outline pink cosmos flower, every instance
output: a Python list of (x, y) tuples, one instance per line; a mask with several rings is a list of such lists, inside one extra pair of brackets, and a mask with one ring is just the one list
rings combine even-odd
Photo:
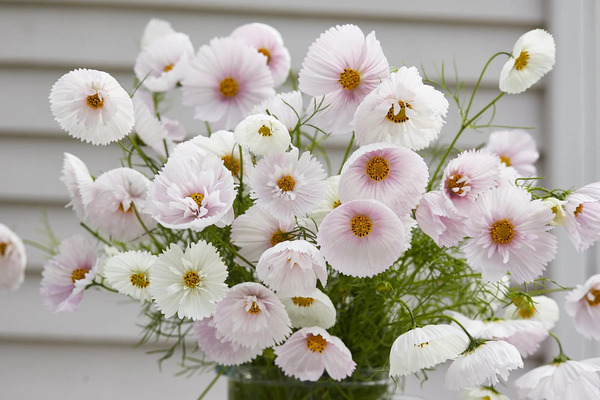
[(64, 153), (63, 167), (60, 179), (66, 186), (70, 196), (71, 200), (67, 205), (67, 207), (72, 207), (79, 219), (84, 221), (85, 213), (83, 202), (81, 195), (81, 188), (92, 184), (93, 180), (86, 165), (77, 157), (69, 153)]
[(351, 352), (339, 338), (331, 335), (321, 327), (307, 327), (297, 331), (282, 345), (274, 347), (276, 357), (275, 362), (283, 371), (286, 376), (292, 376), (302, 380), (317, 381), (325, 370), (333, 380), (341, 380), (351, 375), (357, 365), (352, 359)]
[(84, 290), (95, 278), (98, 268), (96, 251), (87, 239), (79, 235), (75, 235), (63, 240), (59, 247), (59, 252), (46, 263), (43, 270), (40, 291), (45, 307), (52, 312), (67, 311), (72, 313), (77, 310), (84, 294)]
[(600, 340), (600, 273), (590, 277), (583, 285), (579, 285), (567, 295), (565, 305), (566, 313), (572, 317), (576, 330), (588, 339)]
[(531, 195), (525, 190), (519, 187), (505, 186), (491, 189), (482, 194), (472, 208), (466, 224), (466, 236), (470, 237), (463, 249), (469, 263), (474, 270), (481, 271), (484, 280), (497, 281), (508, 271), (515, 282), (520, 283), (533, 280), (545, 270), (545, 266), (555, 257), (557, 249), (557, 238), (548, 231), (552, 228), (549, 224), (555, 216), (550, 209), (542, 204), (541, 200), (531, 200)]
[(102, 174), (91, 184), (81, 188), (85, 212), (90, 225), (102, 234), (107, 235), (117, 240), (126, 241), (137, 239), (144, 235), (145, 229), (140, 223), (133, 207), (135, 206), (142, 221), (148, 230), (155, 228), (155, 222), (150, 215), (144, 213), (146, 191), (150, 182), (145, 176), (136, 170), (129, 168), (117, 168)]
[(291, 66), (291, 58), (288, 50), (284, 45), (283, 40), (279, 32), (271, 26), (260, 23), (249, 23), (241, 26), (235, 29), (229, 37), (241, 41), (254, 48), (261, 54), (265, 56), (265, 61), (271, 72), (275, 87), (279, 86), (284, 83), (288, 76)]
[(24, 245), (21, 239), (11, 230), (5, 225), (0, 223), (0, 291), (7, 290), (17, 290), (22, 284), (25, 277), (25, 271), (27, 258)]
[(423, 158), (413, 151), (403, 147), (381, 143), (375, 143), (370, 145), (362, 146), (349, 157), (342, 170), (338, 188), (340, 199), (342, 203), (358, 199), (372, 199), (380, 201), (388, 206), (399, 216), (403, 216), (409, 213), (418, 203), (421, 196), (425, 191), (428, 179), (428, 170)]
[(515, 168), (519, 175), (523, 177), (532, 177), (537, 175), (535, 164), (539, 157), (536, 144), (532, 135), (524, 130), (505, 130), (491, 133), (485, 149), (499, 157), (501, 162), (506, 166)]
[(265, 62), (264, 56), (251, 47), (231, 38), (215, 38), (207, 45), (200, 47), (196, 56), (189, 64), (182, 83), (182, 101), (184, 105), (193, 106), (195, 111), (194, 117), (203, 120), (213, 123), (216, 129), (232, 129), (246, 116), (255, 104), (275, 94), (273, 87), (274, 83), (269, 69)]
[(496, 156), (484, 151), (474, 150), (469, 150), (461, 153), (454, 159), (449, 162), (444, 171), (441, 184), (441, 190), (452, 202), (456, 209), (465, 216), (469, 214), (469, 210), (479, 195), (493, 187), (498, 186), (500, 174), (499, 169), (500, 162)]
[(389, 65), (374, 31), (365, 37), (360, 28), (349, 24), (330, 28), (324, 33), (310, 46), (299, 73), (299, 87), (302, 92), (312, 96), (320, 98), (324, 96), (323, 106), (328, 105), (326, 109), (314, 116), (314, 123), (321, 128), (334, 134), (343, 134), (351, 131), (351, 123), (354, 113), (367, 94), (377, 87), (389, 74)]
[(448, 198), (443, 195), (441, 191), (431, 191), (423, 195), (419, 204), (416, 210), (416, 219), (419, 226), (423, 232), (433, 239), (436, 244), (441, 247), (447, 247), (456, 246), (465, 236), (465, 223), (468, 218), (458, 213)]
[(297, 148), (293, 148), (290, 152), (275, 152), (266, 156), (258, 162), (250, 179), (251, 197), (256, 199), (256, 204), (269, 212), (278, 219), (289, 219), (295, 216), (302, 217), (308, 213), (320, 202), (324, 190), (326, 174), (321, 164), (309, 152), (305, 152), (298, 158), (299, 152)]
[(250, 361), (263, 352), (261, 347), (253, 348), (245, 347), (231, 341), (221, 335), (215, 328), (213, 316), (194, 322), (193, 326), (199, 348), (207, 356), (210, 361), (214, 361), (221, 365), (239, 365)]
[(232, 205), (236, 195), (231, 172), (224, 165), (222, 160), (215, 155), (206, 152), (192, 142), (181, 143), (149, 187), (146, 210), (163, 226), (173, 229), (192, 229), (199, 231), (210, 225), (224, 226), (230, 224), (233, 219), (233, 212)]
[(223, 300), (218, 303), (214, 318), (214, 326), (221, 335), (228, 340), (245, 347), (254, 348), (265, 348), (281, 342), (291, 333), (291, 322), (282, 303), (274, 293), (259, 283), (245, 282), (232, 287)]
[(252, 109), (251, 114), (263, 114), (268, 113), (276, 118), (285, 125), (289, 132), (294, 130), (298, 124), (299, 120), (302, 115), (303, 104), (302, 93), (297, 90), (296, 91), (280, 93), (263, 101)]
[(285, 241), (277, 244), (263, 253), (256, 267), (257, 277), (281, 296), (310, 296), (316, 288), (317, 278), (324, 287), (327, 281), (327, 273), (325, 261), (313, 244), (304, 240), (296, 240), (292, 241)]
[(595, 182), (582, 187), (565, 198), (566, 202), (564, 209), (566, 213), (565, 220), (565, 225), (569, 238), (578, 252), (584, 251), (600, 238), (600, 182)]
[(371, 277), (388, 269), (410, 245), (406, 238), (407, 233), (403, 223), (392, 210), (379, 201), (373, 200), (354, 200), (339, 206), (326, 216), (320, 226), (317, 236), (317, 243), (320, 247), (321, 253), (331, 267), (344, 274), (359, 277)]

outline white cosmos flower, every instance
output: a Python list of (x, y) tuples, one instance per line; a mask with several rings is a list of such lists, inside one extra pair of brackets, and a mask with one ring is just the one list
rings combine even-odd
[(181, 318), (190, 318), (194, 320), (199, 320), (214, 314), (218, 302), (222, 300), (226, 294), (228, 289), (225, 280), (228, 274), (227, 269), (216, 248), (210, 244), (202, 241), (190, 245), (185, 251), (174, 243), (160, 255), (154, 265), (150, 279), (150, 292), (159, 310), (168, 318), (176, 314)]
[(93, 180), (85, 163), (77, 157), (69, 153), (64, 153), (63, 167), (60, 179), (66, 186), (70, 196), (71, 200), (67, 205), (67, 207), (72, 207), (79, 219), (84, 221), (85, 213), (81, 192), (82, 188), (92, 184)]
[(512, 94), (517, 94), (523, 92), (534, 84), (544, 75), (551, 70), (555, 62), (555, 43), (553, 37), (547, 32), (541, 29), (535, 29), (524, 34), (518, 39), (513, 48), (511, 56), (504, 66), (500, 74), (499, 85), (500, 90)]
[(49, 97), (53, 116), (60, 126), (72, 136), (95, 145), (104, 145), (121, 139), (131, 132), (134, 124), (134, 110), (132, 101), (129, 95), (113, 77), (105, 72), (86, 69), (76, 69), (62, 76), (53, 86)]
[(336, 310), (330, 298), (324, 293), (317, 288), (307, 297), (280, 297), (281, 302), (283, 303), (292, 323), (292, 327), (299, 328), (318, 326), (324, 329), (328, 329), (334, 325), (336, 320)]
[(550, 225), (557, 226), (563, 226), (566, 224), (567, 214), (564, 208), (568, 201), (560, 200), (550, 197), (543, 200), (543, 204), (551, 209), (554, 214), (554, 219), (550, 223)]
[(531, 302), (523, 299), (519, 307), (512, 303), (506, 306), (504, 314), (505, 319), (527, 320), (538, 321), (542, 323), (547, 330), (552, 329), (555, 325), (559, 318), (559, 308), (557, 302), (551, 298), (546, 296), (535, 296), (531, 298)]
[(275, 117), (264, 114), (255, 114), (247, 117), (237, 125), (234, 131), (234, 138), (242, 147), (257, 155), (265, 155), (279, 151), (286, 151), (290, 145), (291, 139), (289, 132), (286, 126)]
[(144, 251), (127, 251), (129, 252), (120, 253), (109, 258), (105, 263), (103, 267), (102, 272), (110, 286), (117, 290), (121, 293), (142, 301), (151, 301), (151, 297), (149, 289), (151, 269), (157, 259), (156, 256)]

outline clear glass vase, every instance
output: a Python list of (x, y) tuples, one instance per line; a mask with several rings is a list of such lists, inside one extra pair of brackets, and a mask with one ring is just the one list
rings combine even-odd
[(349, 378), (342, 381), (336, 381), (329, 378), (323, 378), (316, 382), (302, 381), (285, 376), (278, 367), (239, 366), (230, 368), (227, 373), (228, 381), (228, 400), (318, 400), (322, 399), (365, 400), (423, 400), (417, 397), (393, 394), (393, 385), (386, 372), (370, 370), (361, 370), (356, 372)]

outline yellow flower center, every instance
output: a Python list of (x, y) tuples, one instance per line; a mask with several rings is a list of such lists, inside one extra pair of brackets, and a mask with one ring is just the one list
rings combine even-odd
[(86, 97), (87, 104), (90, 108), (97, 109), (103, 107), (103, 99), (101, 99), (97, 92), (96, 94), (88, 96)]
[(389, 175), (390, 169), (388, 161), (384, 157), (378, 156), (369, 160), (366, 166), (366, 174), (373, 180), (378, 181), (386, 179)]
[(8, 247), (9, 243), (4, 242), (0, 242), (0, 256), (4, 257), (5, 254)]
[(88, 271), (88, 270), (81, 268), (77, 268), (72, 271), (71, 278), (72, 283), (75, 283), (76, 281), (84, 278)]
[(505, 156), (500, 155), (499, 157), (501, 162), (505, 164), (508, 167), (512, 165), (511, 162), (510, 158)]
[(226, 155), (221, 157), (222, 160), (224, 165), (227, 169), (231, 171), (232, 175), (237, 175), (240, 171), (240, 165), (238, 160), (229, 155)]
[(348, 90), (352, 90), (356, 88), (360, 83), (360, 74), (354, 70), (349, 68), (345, 68), (339, 75), (339, 79), (338, 81), (343, 88)]
[(578, 216), (583, 210), (583, 203), (579, 204), (576, 208), (574, 212), (574, 216), (577, 217), (578, 217)]
[(586, 296), (587, 303), (591, 306), (597, 306), (600, 302), (600, 290), (593, 288), (591, 288), (588, 292)]
[(514, 226), (507, 219), (503, 219), (493, 223), (490, 229), (490, 233), (492, 240), (496, 243), (504, 244), (508, 243), (512, 240), (514, 233)]
[(247, 312), (251, 314), (257, 314), (261, 312), (261, 310), (257, 303), (253, 301), (251, 306), (249, 310)]
[(423, 349), (424, 347), (429, 345), (429, 342), (424, 342), (419, 344), (415, 344), (412, 346), (417, 347)]
[(141, 273), (135, 273), (130, 276), (130, 281), (132, 285), (138, 288), (145, 288), (149, 286), (150, 282), (148, 278), (145, 274)]
[(124, 208), (123, 203), (119, 203), (118, 210), (125, 213), (129, 213), (133, 212), (133, 206), (129, 205), (131, 206), (126, 210)]
[(397, 114), (394, 114), (394, 109), (393, 105), (388, 111), (385, 118), (392, 122), (397, 123), (402, 123), (408, 121), (409, 119), (406, 115), (406, 108), (408, 108), (412, 109), (411, 105), (407, 102), (399, 101), (398, 104), (400, 105), (400, 109)]
[(289, 239), (289, 237), (288, 233), (283, 232), (279, 230), (278, 230), (272, 234), (270, 242), (271, 246), (275, 246), (277, 244), (281, 242), (283, 242)]
[[(458, 174), (449, 177), (446, 182), (446, 187), (451, 191), (456, 194), (460, 195), (464, 193), (463, 187), (467, 185), (466, 181), (459, 182), (463, 177), (462, 175)], [(455, 188), (459, 188), (458, 189), (457, 191), (452, 190)]]
[(520, 71), (525, 67), (528, 65), (528, 61), (530, 57), (529, 53), (526, 51), (522, 51), (518, 57), (516, 59), (514, 64), (516, 70)]
[(184, 274), (183, 279), (185, 285), (190, 288), (194, 288), (198, 286), (199, 285), (201, 281), (200, 277), (197, 272), (193, 271), (189, 271)]
[(204, 198), (204, 195), (200, 193), (193, 193), (188, 196), (191, 198), (195, 201), (199, 208), (200, 207), (202, 206), (202, 202)]
[(293, 190), (295, 185), (295, 181), (290, 175), (282, 177), (278, 180), (278, 186), (282, 191), (287, 192)]
[(174, 64), (168, 64), (170, 65), (166, 65), (163, 70), (164, 72), (168, 72), (172, 70), (174, 66)]
[(227, 77), (220, 82), (219, 86), (219, 90), (222, 95), (226, 97), (231, 97), (237, 94), (238, 90), (238, 84), (235, 79), (231, 78), (232, 77)]
[(258, 129), (258, 133), (264, 137), (268, 137), (273, 135), (272, 134), (270, 128), (265, 125), (263, 125)]
[(333, 204), (333, 209), (334, 209), (340, 206), (341, 205), (341, 201), (340, 200), (336, 200)]
[(323, 353), (323, 352), (327, 346), (327, 341), (319, 334), (316, 335), (310, 334), (309, 335), (306, 342), (306, 348), (314, 353), (318, 352), (319, 353)]
[(260, 48), (259, 47), (258, 52), (266, 56), (267, 58), (267, 65), (269, 65), (271, 61), (271, 55), (268, 49), (264, 48)]
[(357, 215), (352, 218), (350, 224), (351, 230), (354, 235), (358, 237), (362, 237), (366, 236), (370, 234), (372, 230), (372, 222), (368, 216), (362, 215)]
[(483, 399), (481, 400), (491, 400), (490, 396), (485, 396), (481, 398)]
[(518, 309), (518, 313), (521, 318), (525, 319), (529, 319), (533, 317), (536, 311), (533, 305), (526, 305), (525, 307), (521, 308), (521, 307)]
[(315, 301), (313, 298), (307, 297), (292, 297), (291, 299), (294, 305), (301, 307), (307, 307), (311, 306), (314, 302)]

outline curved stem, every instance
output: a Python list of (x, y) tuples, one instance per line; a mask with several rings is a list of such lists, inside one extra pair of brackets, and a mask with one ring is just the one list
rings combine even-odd
[(204, 390), (198, 398), (197, 400), (202, 400), (204, 397), (214, 385), (217, 381), (223, 374), (227, 368), (226, 367), (222, 367), (217, 374), (210, 383)]
[(426, 318), (430, 319), (437, 318), (445, 318), (450, 320), (456, 323), (465, 333), (468, 337), (472, 344), (476, 341), (464, 326), (458, 321), (454, 318), (448, 315), (442, 314), (438, 315), (426, 315), (416, 317), (418, 318)]
[(493, 59), (502, 54), (508, 54), (504, 52), (499, 52), (491, 56), (491, 57), (486, 63), (480, 74), (472, 93), (467, 107), (464, 114), (466, 119), (466, 116), (467, 118), (469, 112), (476, 93), (478, 89), (484, 75), (489, 65)]
[(164, 248), (161, 244), (154, 236), (146, 226), (143, 221), (134, 203), (132, 202), (130, 206), (133, 209), (140, 224), (146, 233), (151, 239), (157, 247), (158, 252), (159, 251)]
[(563, 362), (569, 360), (569, 357), (566, 356), (563, 351), (562, 345), (560, 341), (556, 335), (552, 332), (548, 330), (548, 334), (554, 338), (559, 348), (559, 354), (558, 356), (554, 358), (553, 362)]
[(411, 329), (417, 326), (414, 315), (409, 307), (403, 300), (399, 299), (396, 300), (400, 303), (400, 304), (404, 306), (404, 307), (408, 312), (410, 316), (412, 323)]

